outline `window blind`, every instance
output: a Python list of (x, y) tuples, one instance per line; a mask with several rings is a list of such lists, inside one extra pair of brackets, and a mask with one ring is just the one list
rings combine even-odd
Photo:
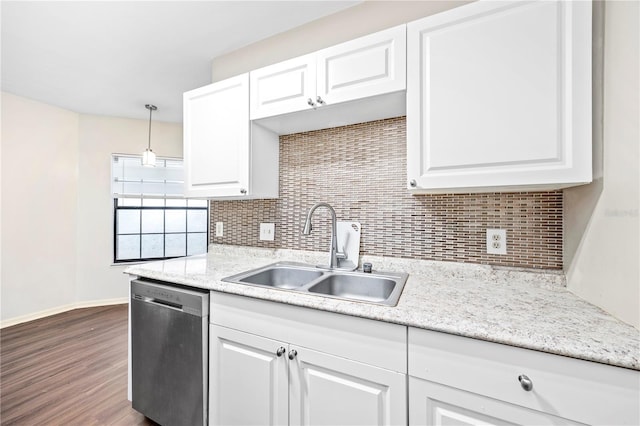
[(142, 156), (113, 154), (112, 159), (112, 194), (114, 198), (183, 198), (183, 193), (184, 172), (182, 159), (157, 157), (156, 167), (142, 167)]

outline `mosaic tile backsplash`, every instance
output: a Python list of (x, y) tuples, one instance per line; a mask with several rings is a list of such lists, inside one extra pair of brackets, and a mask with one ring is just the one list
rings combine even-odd
[[(542, 269), (562, 269), (563, 219), (562, 192), (411, 195), (406, 188), (406, 132), (405, 117), (389, 119), (280, 137), (280, 198), (271, 200), (235, 201), (211, 201), (211, 243), (320, 251), (328, 251), (330, 235), (329, 212), (319, 208), (314, 215), (312, 235), (302, 235), (302, 229), (308, 209), (317, 202), (327, 202), (333, 206), (339, 220), (358, 221), (362, 226), (360, 254), (474, 263)], [(504, 255), (486, 254), (486, 228), (506, 229), (508, 253)], [(276, 223), (275, 241), (259, 241), (259, 226), (260, 222)], [(216, 221), (224, 221), (224, 237), (215, 237)]]

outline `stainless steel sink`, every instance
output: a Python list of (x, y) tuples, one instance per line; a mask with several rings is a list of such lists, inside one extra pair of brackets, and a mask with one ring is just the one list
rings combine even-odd
[(260, 286), (333, 298), (392, 306), (396, 305), (408, 277), (407, 273), (392, 273), (378, 272), (374, 273), (352, 272), (324, 269), (305, 264), (289, 262), (279, 262), (277, 263), (224, 278), (222, 281), (248, 285)]
[(391, 279), (361, 274), (360, 275), (339, 273), (330, 275), (324, 278), (320, 281), (309, 288), (309, 292), (346, 299), (381, 303), (388, 299), (392, 294), (397, 285), (397, 281)]
[(298, 267), (282, 266), (273, 266), (239, 279), (238, 281), (244, 283), (288, 289), (294, 289), (304, 285), (322, 276), (324, 272), (317, 270), (311, 270)]

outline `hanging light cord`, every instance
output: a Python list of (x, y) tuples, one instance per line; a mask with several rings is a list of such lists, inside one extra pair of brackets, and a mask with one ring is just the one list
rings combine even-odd
[(151, 140), (151, 130), (152, 114), (153, 110), (155, 110), (158, 108), (154, 105), (148, 104), (144, 106), (149, 110), (150, 114), (149, 123), (149, 129), (148, 136), (149, 134), (148, 145), (148, 150), (151, 150), (150, 146)]

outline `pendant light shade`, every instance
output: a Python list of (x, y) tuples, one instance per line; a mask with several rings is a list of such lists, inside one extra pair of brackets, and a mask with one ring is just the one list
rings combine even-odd
[(143, 166), (151, 167), (155, 167), (156, 163), (156, 156), (154, 152), (149, 148), (143, 152), (142, 162)]
[(151, 149), (151, 132), (152, 112), (158, 109), (155, 105), (147, 104), (146, 103), (145, 108), (149, 110), (149, 121), (148, 144), (148, 148), (144, 151), (142, 159), (142, 165), (148, 167), (155, 167), (156, 163), (156, 157), (155, 153)]

